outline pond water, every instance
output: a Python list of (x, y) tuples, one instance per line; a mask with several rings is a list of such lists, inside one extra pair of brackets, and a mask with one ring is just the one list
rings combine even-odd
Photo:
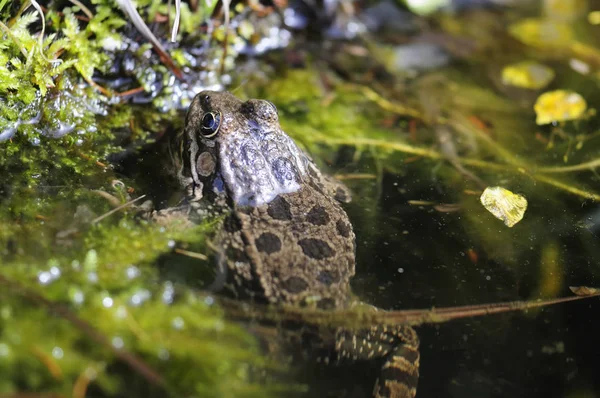
[[(46, 56), (90, 62), (65, 64), (64, 75), (42, 57), (32, 56), (42, 24), (18, 6), (0, 3), (6, 46), (0, 46), (0, 61), (9, 65), (0, 79), (0, 397), (51, 396), (320, 396), (369, 397), (381, 364), (335, 367), (268, 356), (262, 347), (279, 332), (254, 314), (247, 323), (213, 292), (206, 290), (214, 278), (215, 234), (221, 218), (147, 218), (148, 198), (159, 210), (175, 206), (184, 195), (171, 173), (173, 156), (167, 142), (182, 131), (189, 99), (202, 88), (228, 88), (241, 98), (266, 98), (277, 106), (282, 128), (312, 156), (323, 172), (336, 176), (353, 192), (353, 201), (345, 206), (356, 235), (356, 274), (350, 286), (361, 301), (385, 310), (425, 309), (569, 297), (571, 286), (597, 287), (600, 262), (599, 124), (597, 114), (600, 55), (600, 1), (526, 2), (505, 6), (456, 1), (454, 10), (424, 15), (395, 3), (362, 4), (353, 14), (336, 10), (326, 25), (304, 4), (292, 4), (284, 16), (298, 31), (281, 30), (275, 11), (262, 19), (246, 11), (233, 15), (230, 53), (222, 53), (223, 31), (192, 28), (204, 10), (185, 4), (181, 48), (166, 48), (189, 79), (179, 83), (150, 47), (138, 46), (136, 30), (120, 18), (108, 17), (114, 6), (100, 0), (91, 21), (83, 8), (44, 9), (48, 32), (62, 32), (63, 46), (45, 47)], [(417, 326), (421, 357), (417, 397), (600, 397), (597, 297), (547, 307)], [(480, 197), (485, 187), (502, 187), (528, 200), (523, 219), (509, 227), (482, 206)], [(94, 40), (116, 39), (125, 36), (125, 45), (108, 58), (112, 67), (101, 71)], [(225, 79), (200, 60), (210, 56), (225, 61)], [(166, 3), (139, 2), (146, 13), (167, 14)], [(244, 21), (256, 22), (256, 30), (246, 38)], [(164, 20), (155, 17), (154, 33), (165, 31)], [(33, 69), (50, 71), (45, 76), (32, 74)], [(253, 313), (248, 303), (235, 309)]]

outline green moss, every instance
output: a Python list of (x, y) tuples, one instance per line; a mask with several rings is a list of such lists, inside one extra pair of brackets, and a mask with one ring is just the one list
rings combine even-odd
[[(45, 33), (41, 35), (41, 18), (32, 7), (22, 14), (0, 2), (1, 39), (0, 64), (9, 66), (0, 70), (0, 202), (0, 254), (2, 265), (0, 287), (0, 394), (29, 392), (58, 393), (65, 396), (77, 395), (86, 384), (102, 395), (162, 396), (165, 389), (147, 383), (139, 372), (124, 364), (113, 351), (119, 346), (136, 356), (164, 379), (166, 390), (180, 396), (265, 396), (282, 386), (275, 384), (270, 388), (253, 381), (253, 373), (273, 367), (260, 355), (255, 338), (240, 326), (227, 321), (213, 298), (197, 289), (213, 278), (213, 262), (187, 258), (173, 252), (173, 246), (200, 253), (208, 252), (205, 241), (214, 227), (216, 219), (196, 226), (175, 218), (158, 223), (141, 220), (131, 208), (93, 223), (93, 219), (113, 208), (96, 190), (112, 194), (122, 203), (137, 195), (137, 185), (115, 173), (107, 158), (123, 151), (123, 146), (133, 149), (154, 141), (159, 134), (181, 127), (180, 115), (176, 111), (158, 112), (151, 105), (143, 108), (119, 103), (92, 82), (98, 72), (107, 72), (113, 61), (102, 46), (120, 42), (125, 20), (112, 1), (94, 0), (93, 18), (87, 22), (76, 6), (45, 12)], [(205, 1), (194, 14), (184, 5), (181, 34), (190, 34), (209, 12)], [(96, 329), (108, 344), (100, 343), (85, 328), (53, 311), (57, 304)], [(169, 75), (164, 66), (148, 64), (138, 69), (137, 82), (143, 87), (150, 73)], [(139, 3), (149, 13), (164, 12), (166, 5), (156, 1)], [(192, 282), (180, 276), (182, 269), (194, 278)], [(118, 178), (124, 181), (126, 189), (112, 183)], [(139, 56), (150, 47), (142, 45)], [(184, 63), (184, 53), (175, 58)]]
[[(166, 120), (177, 118), (176, 112), (158, 113), (153, 110), (113, 104), (93, 87), (80, 85), (82, 80), (91, 80), (95, 70), (103, 71), (111, 65), (101, 46), (105, 40), (120, 40), (117, 31), (125, 23), (114, 10), (100, 2), (88, 24), (76, 19), (73, 10), (49, 11), (46, 17), (47, 28), (43, 43), (38, 42), (34, 24), (40, 20), (36, 12), (29, 12), (5, 23), (4, 40), (0, 46), (0, 62), (11, 66), (0, 71), (0, 174), (7, 177), (0, 181), (0, 230), (1, 276), (6, 279), (0, 291), (0, 394), (32, 391), (55, 392), (70, 397), (86, 378), (105, 395), (147, 396), (148, 389), (160, 396), (162, 388), (148, 386), (140, 374), (119, 361), (110, 346), (122, 347), (135, 355), (164, 378), (167, 390), (183, 396), (264, 396), (269, 391), (251, 382), (252, 369), (264, 369), (268, 364), (259, 354), (255, 339), (239, 326), (227, 322), (212, 297), (201, 294), (188, 285), (170, 282), (156, 265), (158, 259), (171, 254), (173, 242), (190, 250), (206, 252), (205, 238), (214, 225), (210, 222), (191, 228), (175, 220), (165, 225), (138, 220), (134, 212), (116, 214), (92, 225), (90, 219), (111, 210), (109, 203), (91, 190), (110, 191), (122, 201), (127, 200), (127, 191), (112, 189), (112, 180), (117, 178), (106, 158), (122, 150), (116, 135), (126, 127), (132, 134), (125, 138), (130, 145), (147, 143), (164, 128)], [(110, 345), (100, 344), (84, 329), (54, 313), (52, 305), (62, 305), (100, 332)], [(210, 278), (212, 263), (195, 260), (190, 266), (201, 270), (195, 276)], [(35, 296), (42, 296), (50, 304), (40, 304)], [(183, 263), (184, 257), (179, 255), (171, 263)], [(88, 214), (84, 221), (78, 214)]]
[[(99, 7), (95, 15), (83, 29), (70, 8), (63, 9), (61, 17), (57, 12), (51, 11), (47, 17), (48, 23), (48, 30), (52, 29), (55, 33), (48, 34), (44, 37), (32, 33), (30, 26), (40, 21), (40, 15), (35, 10), (19, 16), (4, 27), (3, 32), (6, 40), (0, 50), (0, 60), (4, 64), (10, 63), (10, 67), (0, 71), (0, 95), (11, 92), (15, 102), (19, 101), (26, 105), (31, 103), (38, 94), (44, 98), (49, 90), (56, 87), (59, 79), (66, 71), (75, 70), (85, 79), (90, 81), (94, 70), (104, 70), (108, 65), (108, 56), (101, 51), (103, 42), (110, 39), (115, 40), (120, 39), (114, 30), (124, 25), (126, 21), (116, 16), (108, 7)], [(93, 34), (95, 40), (90, 40)]]
[[(243, 329), (226, 321), (211, 296), (198, 294), (186, 286), (163, 281), (155, 264), (158, 257), (169, 253), (174, 242), (193, 245), (194, 250), (206, 250), (203, 239), (215, 225), (207, 223), (194, 227), (175, 218), (163, 225), (136, 220), (130, 216), (116, 216), (120, 221), (112, 224), (108, 218), (84, 232), (69, 245), (80, 249), (37, 254), (50, 260), (23, 263), (19, 258), (4, 264), (2, 276), (11, 283), (1, 283), (0, 303), (0, 393), (16, 392), (23, 388), (69, 395), (84, 371), (95, 373), (95, 381), (105, 393), (127, 391), (128, 396), (143, 396), (146, 388), (142, 383), (128, 383), (130, 377), (141, 378), (136, 372), (115, 367), (116, 359), (109, 348), (100, 344), (87, 332), (68, 320), (54, 314), (51, 308), (31, 298), (38, 294), (53, 303), (66, 305), (78, 318), (87, 322), (99, 331), (111, 345), (123, 348), (135, 354), (165, 379), (167, 389), (182, 395), (216, 396), (265, 396), (264, 388), (248, 388), (252, 368), (268, 366), (259, 354), (255, 341)], [(196, 261), (196, 267), (202, 266), (202, 261)], [(54, 240), (54, 236), (46, 236), (46, 240)]]

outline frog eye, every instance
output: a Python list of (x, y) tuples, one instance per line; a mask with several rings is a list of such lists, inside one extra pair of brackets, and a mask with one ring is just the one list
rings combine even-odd
[(201, 123), (201, 131), (202, 135), (206, 138), (210, 138), (215, 136), (219, 129), (221, 121), (221, 116), (220, 112), (206, 112), (202, 118)]

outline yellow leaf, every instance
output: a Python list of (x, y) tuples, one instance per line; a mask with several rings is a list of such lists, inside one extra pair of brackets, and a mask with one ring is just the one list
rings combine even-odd
[(502, 71), (502, 80), (504, 84), (519, 87), (531, 89), (541, 89), (550, 83), (553, 79), (555, 75), (554, 71), (550, 68), (542, 64), (532, 61), (525, 61), (513, 64), (512, 64), (505, 67)]
[(516, 194), (502, 187), (496, 186), (498, 187), (487, 187), (482, 194), (480, 198), (480, 201), (485, 208), (497, 218), (505, 223), (505, 226), (512, 227), (522, 219), (527, 208), (528, 202), (523, 196)]
[(584, 98), (576, 92), (565, 90), (556, 90), (547, 92), (539, 96), (534, 106), (536, 117), (536, 124), (540, 125), (569, 120), (580, 119), (588, 107)]

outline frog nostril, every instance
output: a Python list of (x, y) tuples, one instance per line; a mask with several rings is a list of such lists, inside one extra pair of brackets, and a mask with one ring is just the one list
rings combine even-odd
[(210, 97), (208, 94), (204, 94), (201, 98), (200, 100), (201, 104), (205, 109), (210, 107)]

